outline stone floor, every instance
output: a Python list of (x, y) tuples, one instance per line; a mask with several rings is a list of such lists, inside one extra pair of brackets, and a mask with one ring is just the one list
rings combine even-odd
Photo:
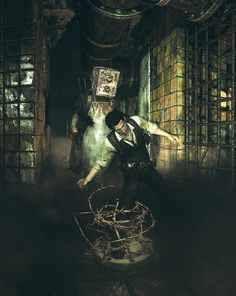
[[(56, 180), (53, 185), (48, 181), (41, 193), (26, 194), (22, 189), (11, 193), (1, 192), (0, 225), (1, 240), (0, 249), (0, 296), (7, 296), (155, 296), (236, 296), (236, 237), (235, 233), (236, 221), (236, 204), (234, 200), (223, 197), (207, 196), (197, 192), (180, 192), (168, 205), (162, 202), (151, 203), (153, 195), (145, 189), (141, 189), (141, 193), (153, 209), (154, 215), (159, 219), (159, 225), (150, 234), (155, 244), (155, 253), (150, 261), (141, 266), (126, 270), (120, 270), (108, 268), (95, 260), (88, 245), (81, 235), (73, 219), (72, 212), (84, 210), (87, 206), (86, 197), (96, 188), (96, 184), (82, 191), (75, 186), (76, 176), (68, 171), (60, 180)], [(109, 196), (117, 195), (116, 188), (109, 191), (98, 198), (101, 203)]]

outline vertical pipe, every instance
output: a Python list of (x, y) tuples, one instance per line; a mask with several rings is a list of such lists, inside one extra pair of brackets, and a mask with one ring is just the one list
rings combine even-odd
[(232, 92), (231, 101), (232, 107), (231, 126), (231, 158), (232, 156), (231, 163), (231, 188), (230, 192), (233, 197), (234, 188), (235, 184), (235, 155), (236, 151), (235, 128), (235, 117), (236, 109), (235, 111), (236, 106), (235, 101), (235, 94), (236, 96), (235, 89), (236, 84), (235, 81), (236, 76), (235, 67), (235, 61), (236, 63), (235, 56), (236, 52), (234, 51), (236, 50), (235, 45), (236, 40), (235, 36), (236, 32), (235, 25), (236, 25), (235, 20), (236, 15), (235, 10), (235, 8), (232, 14), (232, 35), (233, 33), (232, 40), (232, 78), (231, 76), (232, 84)]
[(187, 27), (185, 30), (185, 78), (185, 96), (184, 101), (185, 109), (184, 107), (185, 125), (185, 135), (184, 133), (185, 141), (185, 159), (184, 178), (186, 182), (189, 170), (189, 147), (190, 143), (189, 134), (189, 95), (190, 90), (189, 85), (189, 81), (190, 77), (189, 72), (189, 30)]
[(4, 23), (5, 19), (4, 8), (4, 0), (2, 2), (2, 28), (1, 26), (2, 33), (1, 31), (2, 37), (2, 44), (3, 62), (3, 86), (2, 84), (3, 88), (3, 125), (2, 138), (3, 136), (2, 143), (2, 168), (3, 180), (3, 184), (5, 184), (5, 177), (6, 173), (5, 166), (5, 121), (6, 107), (5, 88), (5, 75), (4, 70), (5, 64), (5, 60), (4, 41), (5, 37), (4, 30)]
[(221, 82), (220, 78), (221, 74), (220, 72), (221, 68), (221, 49), (220, 36), (221, 38), (220, 31), (220, 22), (219, 13), (217, 16), (217, 57), (217, 147), (219, 148), (221, 145), (221, 109), (220, 111), (221, 103)]
[(205, 119), (206, 125), (205, 127), (206, 131), (205, 130), (206, 138), (206, 146), (208, 146), (209, 142), (209, 115), (211, 103), (211, 97), (209, 93), (209, 84), (208, 86), (209, 80), (209, 69), (208, 65), (209, 59), (209, 52), (208, 48), (209, 40), (209, 28), (207, 24), (205, 32), (206, 37), (205, 35), (205, 97), (206, 95), (205, 106), (206, 110), (205, 111), (205, 115), (206, 121)]
[(201, 168), (199, 166), (199, 146), (198, 139), (199, 135), (198, 131), (199, 125), (199, 116), (198, 112), (199, 110), (198, 91), (198, 38), (197, 29), (195, 26), (194, 31), (194, 36), (195, 40), (194, 49), (194, 78), (193, 82), (194, 86), (194, 106), (195, 110), (194, 115), (194, 132), (196, 155), (196, 166), (198, 170), (197, 173), (198, 180), (196, 181), (199, 181), (200, 170)]
[[(21, 155), (20, 142), (20, 124), (21, 120), (20, 113), (20, 103), (21, 105), (20, 98), (20, 34), (19, 30), (20, 30), (19, 18), (18, 16), (16, 21), (17, 39), (17, 67), (18, 77), (17, 96), (18, 96), (17, 115), (18, 119), (17, 120), (18, 127), (17, 142), (17, 146), (18, 150), (17, 153), (18, 157), (17, 162), (17, 183), (20, 183), (20, 159)], [(18, 12), (20, 8), (19, 5), (19, 4), (17, 1), (17, 8)]]
[(217, 142), (215, 154), (215, 165), (212, 174), (212, 183), (214, 187), (214, 184), (218, 168), (219, 158), (221, 154), (222, 145), (221, 138), (221, 42), (220, 23), (220, 15), (218, 11), (216, 19), (217, 20), (213, 20), (218, 22), (216, 23), (217, 29)]

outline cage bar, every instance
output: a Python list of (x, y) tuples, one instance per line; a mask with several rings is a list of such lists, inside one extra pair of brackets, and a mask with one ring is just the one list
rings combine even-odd
[[(225, 14), (225, 10), (219, 10), (214, 18), (209, 19), (205, 24), (200, 24), (187, 27), (187, 31), (186, 50), (187, 54), (186, 65), (186, 114), (186, 168), (189, 172), (192, 161), (194, 166), (195, 172), (194, 177), (201, 181), (206, 182), (210, 181), (211, 189), (216, 192), (220, 190), (225, 192), (232, 193), (235, 186), (235, 104), (234, 100), (235, 92), (235, 36), (236, 32), (235, 23), (235, 15), (236, 5), (232, 3), (232, 9)], [(193, 150), (198, 151), (193, 157), (192, 153)]]
[(42, 84), (40, 80), (40, 68), (42, 52), (42, 39), (40, 21), (40, 6), (36, 0), (22, 2), (17, 0), (11, 1), (1, 0), (0, 19), (0, 146), (1, 183), (18, 183), (35, 184), (37, 181), (38, 171), (40, 167), (41, 154), (43, 153), (42, 136), (43, 138), (44, 99), (42, 95)]

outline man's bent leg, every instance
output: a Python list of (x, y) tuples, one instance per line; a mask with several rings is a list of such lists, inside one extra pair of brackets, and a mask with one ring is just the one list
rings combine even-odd
[(148, 168), (146, 172), (145, 177), (144, 183), (146, 183), (152, 189), (159, 194), (162, 195), (168, 192), (168, 186), (164, 179), (158, 171), (153, 168)]
[(150, 168), (146, 173), (144, 183), (150, 187), (156, 194), (156, 196), (157, 200), (153, 200), (154, 204), (161, 204), (162, 206), (163, 207), (169, 211), (170, 211), (174, 210), (173, 197), (172, 195), (174, 194), (170, 185), (171, 184), (167, 184), (163, 177), (162, 177), (158, 171), (153, 168)]
[(135, 203), (135, 199), (137, 198), (138, 186), (138, 178), (137, 173), (135, 170), (131, 169), (124, 172), (124, 181), (123, 190), (120, 198), (119, 205), (120, 210), (121, 208), (130, 209), (134, 207)]

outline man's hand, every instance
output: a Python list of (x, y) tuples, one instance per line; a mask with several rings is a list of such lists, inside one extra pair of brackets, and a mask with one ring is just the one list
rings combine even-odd
[(70, 131), (69, 136), (69, 138), (73, 141), (75, 141), (78, 136), (78, 132), (76, 132)]
[(85, 186), (89, 183), (88, 182), (84, 177), (83, 179), (79, 179), (77, 183), (80, 188), (83, 189), (85, 187), (87, 187)]
[(77, 183), (80, 188), (83, 189), (85, 187), (86, 187), (87, 184), (92, 181), (95, 176), (96, 176), (99, 171), (100, 170), (98, 170), (92, 166), (91, 170), (90, 171), (86, 177), (84, 178), (79, 179)]
[(169, 135), (169, 137), (168, 137), (171, 142), (176, 142), (174, 143), (179, 144), (180, 141), (179, 140), (178, 136), (173, 135)]

